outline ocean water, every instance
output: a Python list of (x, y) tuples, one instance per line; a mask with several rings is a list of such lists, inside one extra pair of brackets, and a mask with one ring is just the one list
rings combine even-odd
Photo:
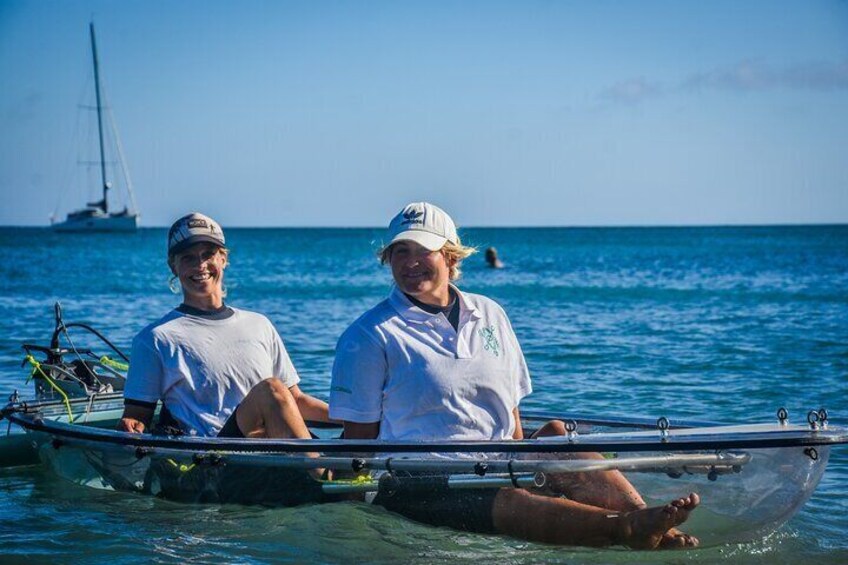
[[(507, 267), (495, 272), (484, 267), (482, 253), (466, 260), (461, 288), (493, 297), (507, 309), (526, 355), (536, 391), (522, 404), (525, 409), (617, 416), (684, 417), (733, 422), (773, 421), (778, 407), (787, 407), (792, 421), (803, 421), (807, 410), (827, 407), (833, 424), (848, 425), (848, 226), (781, 227), (534, 229), (468, 229), (463, 239), (482, 248), (496, 245)], [(0, 471), (0, 563), (272, 563), (429, 562), (600, 563), (663, 562), (846, 563), (848, 554), (848, 445), (833, 450), (826, 475), (805, 508), (778, 532), (757, 542), (670, 553), (560, 548), (423, 526), (358, 503), (279, 509), (232, 506), (186, 505), (69, 485), (39, 467)], [(61, 300), (66, 320), (91, 323), (127, 350), (134, 334), (180, 301), (167, 288), (164, 229), (145, 229), (130, 235), (58, 235), (42, 229), (0, 228), (0, 396), (25, 389), (21, 342), (47, 343), (52, 327), (52, 304)], [(265, 313), (279, 329), (308, 392), (326, 397), (335, 341), (346, 325), (389, 293), (390, 273), (375, 260), (381, 229), (230, 229), (226, 232), (232, 252), (227, 278), (229, 304)]]

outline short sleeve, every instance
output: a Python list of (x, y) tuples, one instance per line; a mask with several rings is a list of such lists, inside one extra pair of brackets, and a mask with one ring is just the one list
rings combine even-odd
[(156, 402), (160, 400), (163, 393), (164, 371), (160, 356), (151, 343), (152, 337), (149, 333), (143, 332), (137, 335), (133, 341), (130, 359), (130, 365), (125, 384), (124, 398), (145, 402)]
[(517, 391), (516, 392), (516, 405), (522, 399), (532, 393), (532, 385), (529, 372), (525, 358), (516, 338), (515, 342), (519, 357), (517, 362), (515, 371)]
[(378, 342), (376, 337), (370, 335), (355, 323), (345, 331), (338, 342), (333, 366), (329, 404), (330, 418), (359, 423), (380, 422), (382, 415), (382, 397), (387, 375), (387, 364), (384, 346)]
[(509, 340), (511, 341), (514, 352), (514, 356), (512, 364), (512, 372), (515, 384), (515, 404), (518, 405), (522, 399), (532, 393), (532, 386), (529, 371), (523, 351), (512, 327), (511, 323), (504, 312), (504, 316), (509, 330)]
[(300, 381), (299, 376), (288, 354), (280, 335), (269, 321), (268, 323), (271, 328), (272, 340), (271, 346), (273, 366), (273, 375), (280, 379), (284, 383), (286, 387), (291, 387), (297, 385)]

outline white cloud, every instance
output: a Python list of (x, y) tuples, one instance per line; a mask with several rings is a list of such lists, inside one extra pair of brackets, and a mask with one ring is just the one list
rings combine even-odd
[(826, 62), (808, 62), (777, 68), (760, 61), (745, 60), (731, 66), (693, 74), (683, 81), (681, 85), (683, 89), (697, 90), (706, 89), (748, 91), (766, 90), (779, 88), (827, 91), (832, 90), (848, 89), (848, 59), (838, 63)]
[[(818, 91), (848, 90), (848, 59), (838, 62), (812, 61), (779, 67), (757, 60), (746, 59), (730, 66), (718, 67), (708, 71), (693, 73), (679, 83), (676, 91), (717, 90), (748, 92), (778, 89)], [(615, 83), (597, 94), (600, 100), (617, 104), (635, 105), (649, 99), (661, 96), (672, 89), (665, 89), (661, 84), (643, 76), (639, 76)]]
[(662, 95), (662, 88), (659, 84), (648, 81), (644, 76), (640, 76), (622, 81), (615, 84), (606, 89), (599, 94), (599, 98), (615, 103), (632, 104), (636, 104), (641, 102), (646, 99), (656, 97)]

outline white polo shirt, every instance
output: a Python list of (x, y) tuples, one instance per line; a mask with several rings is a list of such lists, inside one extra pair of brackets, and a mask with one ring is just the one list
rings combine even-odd
[(453, 328), (443, 313), (431, 314), (415, 306), (396, 286), (389, 297), (355, 321), (344, 333), (337, 344), (329, 401), (331, 418), (360, 423), (380, 422), (379, 440), (498, 440), (511, 438), (515, 428), (513, 410), (532, 389), (525, 359), (505, 312), (496, 302), (483, 296), (456, 291), (460, 307), (458, 331)]
[(233, 308), (233, 315), (225, 319), (211, 319), (184, 313), (174, 310), (158, 321), (144, 328), (133, 340), (131, 360), (124, 393), (125, 398), (146, 402), (162, 401), (177, 421), (190, 433), (214, 437), (254, 385), (270, 377), (280, 378), (287, 387), (297, 385), (299, 377), (273, 324), (263, 315)]

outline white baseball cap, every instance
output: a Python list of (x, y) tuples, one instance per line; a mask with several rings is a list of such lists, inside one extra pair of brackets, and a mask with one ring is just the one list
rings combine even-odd
[(455, 224), (448, 214), (436, 206), (426, 202), (409, 203), (393, 218), (389, 225), (389, 245), (399, 241), (413, 241), (432, 251), (440, 250), (447, 241), (458, 245), (458, 237)]
[(209, 217), (197, 212), (181, 217), (171, 226), (168, 236), (168, 256), (178, 253), (199, 242), (208, 242), (225, 248), (225, 240), (223, 232), (219, 224)]

